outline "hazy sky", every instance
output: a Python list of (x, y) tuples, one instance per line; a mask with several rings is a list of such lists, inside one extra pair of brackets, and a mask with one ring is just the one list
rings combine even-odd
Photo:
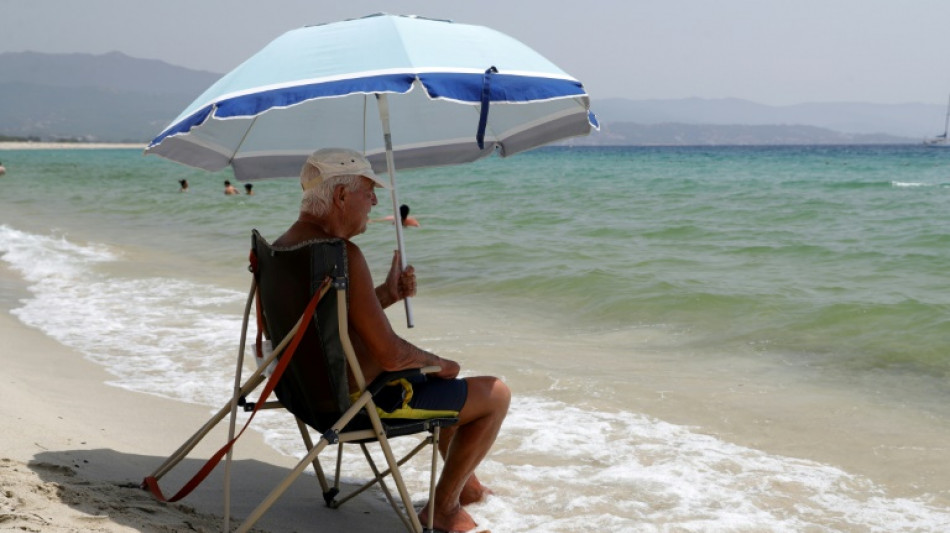
[(489, 26), (522, 40), (582, 81), (593, 98), (739, 98), (775, 105), (809, 102), (946, 103), (950, 85), (950, 0), (483, 0), (472, 2), (452, 0), (158, 0), (0, 0), (0, 52), (36, 51), (52, 53), (119, 51), (134, 57), (160, 59), (178, 66), (225, 73), (282, 33), (298, 27), (381, 12), (421, 15)]

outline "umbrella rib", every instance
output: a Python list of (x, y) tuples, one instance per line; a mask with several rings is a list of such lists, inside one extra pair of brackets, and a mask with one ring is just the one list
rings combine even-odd
[(259, 115), (253, 117), (249, 126), (245, 129), (240, 142), (236, 145), (234, 150), (230, 156), (227, 164), (233, 166), (233, 161), (236, 156), (239, 152), (247, 138), (254, 125), (259, 117)]
[(368, 95), (364, 94), (363, 97), (363, 116), (362, 125), (363, 129), (362, 140), (362, 151), (364, 155), (366, 154), (367, 142), (367, 117), (368, 99)]

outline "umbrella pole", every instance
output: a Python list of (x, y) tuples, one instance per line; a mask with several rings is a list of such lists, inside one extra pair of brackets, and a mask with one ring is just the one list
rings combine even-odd
[[(390, 123), (388, 100), (386, 93), (376, 93), (379, 111), (385, 141), (387, 168), (390, 180), (391, 190), (391, 196), (397, 240), (397, 246), (400, 255), (401, 269), (405, 270), (408, 266), (408, 260), (405, 249), (402, 226), (396, 187), (395, 170)], [(408, 328), (414, 327), (414, 322), (410, 299), (406, 297), (404, 301)]]

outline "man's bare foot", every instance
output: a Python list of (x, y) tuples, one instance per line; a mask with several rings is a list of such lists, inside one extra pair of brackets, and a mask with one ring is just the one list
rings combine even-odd
[(460, 495), (460, 504), (464, 506), (482, 502), (490, 495), (494, 494), (492, 490), (480, 484), (478, 487), (464, 487)]
[(487, 497), (494, 493), (489, 488), (481, 484), (480, 482), (473, 473), (468, 479), (463, 487), (460, 496), (460, 504), (464, 506), (484, 501)]
[[(451, 533), (460, 533), (469, 531), (477, 527), (477, 524), (472, 518), (461, 506), (456, 506), (453, 510), (446, 512), (435, 511), (433, 527), (434, 529)], [(428, 527), (429, 514), (428, 509), (429, 504), (427, 503), (418, 514), (419, 519), (423, 527)]]

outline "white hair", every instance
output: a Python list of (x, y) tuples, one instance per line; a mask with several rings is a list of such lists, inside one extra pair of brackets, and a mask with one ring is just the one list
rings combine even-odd
[[(332, 177), (320, 183), (316, 186), (303, 191), (301, 203), (300, 211), (319, 217), (328, 214), (332, 202), (333, 192), (337, 185), (342, 185), (350, 192), (356, 191), (364, 177), (359, 175), (342, 175)], [(314, 168), (308, 164), (307, 167)]]

